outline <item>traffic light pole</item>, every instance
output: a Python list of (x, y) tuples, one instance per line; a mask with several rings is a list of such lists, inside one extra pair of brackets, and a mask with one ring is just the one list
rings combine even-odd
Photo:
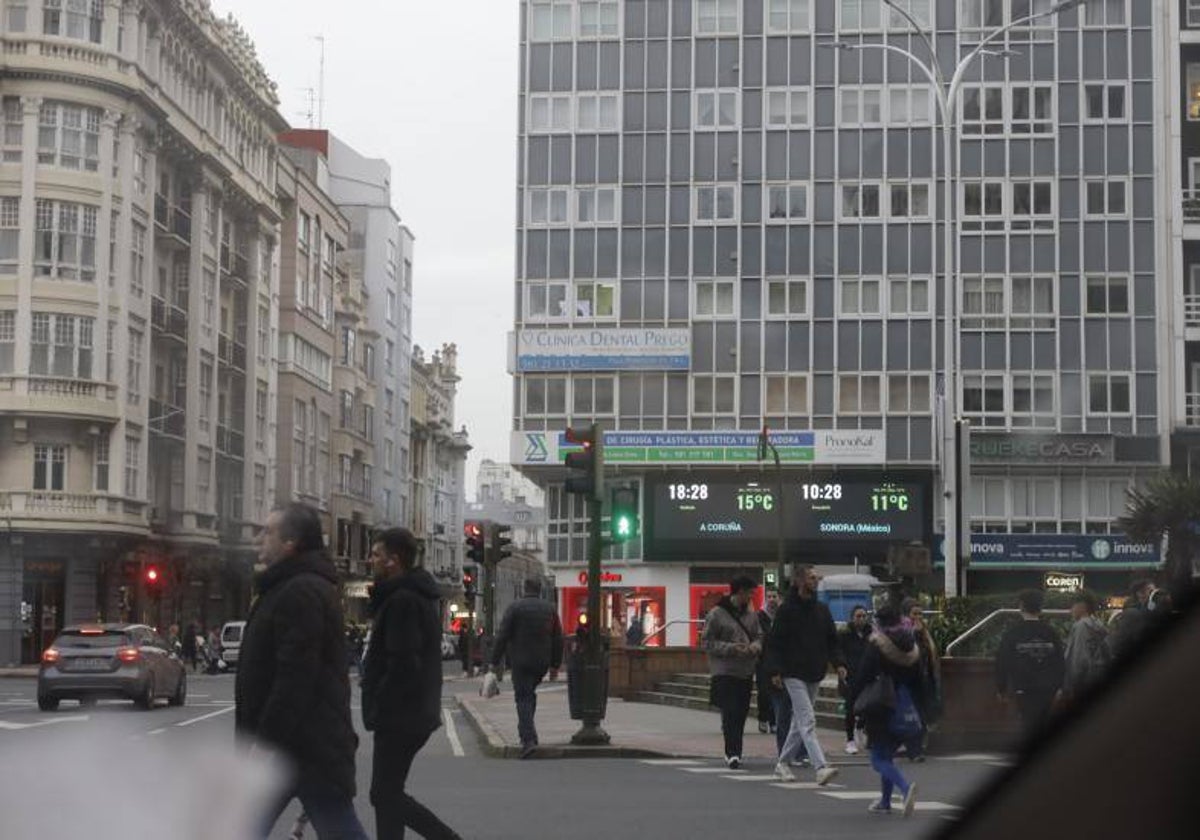
[(611, 736), (601, 727), (605, 699), (603, 695), (606, 687), (603, 670), (606, 666), (601, 633), (600, 609), (601, 605), (601, 564), (604, 541), (602, 531), (602, 499), (593, 496), (588, 498), (589, 532), (587, 614), (589, 621), (585, 639), (582, 696), (584, 701), (581, 728), (572, 736), (571, 743), (578, 745), (608, 745)]
[(783, 488), (783, 476), (780, 456), (777, 448), (769, 439), (768, 429), (764, 427), (760, 435), (759, 452), (759, 459), (763, 461), (768, 451), (773, 455), (776, 481), (776, 496), (775, 500), (777, 531), (777, 575), (776, 586), (778, 591), (781, 595), (790, 589), (790, 582), (785, 580), (786, 553), (785, 548), (785, 502)]

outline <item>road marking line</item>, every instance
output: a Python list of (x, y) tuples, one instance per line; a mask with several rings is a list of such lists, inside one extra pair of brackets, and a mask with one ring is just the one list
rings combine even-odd
[[(829, 792), (820, 792), (821, 795), (831, 798), (848, 801), (859, 800), (879, 800), (880, 794), (876, 791), (831, 791)], [(937, 801), (924, 801), (918, 800), (915, 804), (915, 809), (919, 811), (959, 811), (959, 806)], [(903, 799), (893, 796), (892, 802), (893, 807), (902, 806)]]
[(41, 727), (58, 724), (72, 722), (83, 722), (89, 720), (89, 715), (77, 715), (61, 716), (29, 723), (13, 723), (6, 721), (0, 720), (0, 730), (6, 730), (15, 731)]
[(452, 713), (449, 709), (443, 709), (443, 716), (446, 727), (446, 732), (454, 757), (464, 757), (465, 753), (457, 732)]
[(149, 731), (147, 734), (152, 736), (161, 734), (167, 731), (166, 728), (160, 728), (155, 730)]
[(738, 775), (730, 774), (721, 776), (721, 778), (729, 779), (742, 782), (753, 782), (770, 781), (778, 778), (773, 774), (753, 775)]
[[(822, 791), (821, 795), (841, 800), (864, 800), (879, 799), (881, 794), (877, 791)], [(900, 801), (893, 797), (893, 802)]]
[(653, 766), (694, 766), (701, 763), (693, 759), (641, 759), (640, 763)]
[(1005, 761), (1008, 757), (1002, 754), (978, 753), (966, 753), (962, 754), (949, 756), (934, 756), (934, 759), (939, 761), (976, 762)]
[(728, 774), (732, 772), (742, 772), (740, 771), (733, 771), (729, 768), (725, 767), (681, 767), (680, 769), (686, 772), (700, 774)]
[(822, 787), (815, 782), (777, 782), (772, 785), (773, 787), (790, 790), (822, 790), (842, 788), (842, 785), (830, 783)]
[(219, 709), (213, 712), (194, 718), (173, 724), (178, 727), (185, 727), (217, 716), (234, 710), (234, 706), (230, 705)]

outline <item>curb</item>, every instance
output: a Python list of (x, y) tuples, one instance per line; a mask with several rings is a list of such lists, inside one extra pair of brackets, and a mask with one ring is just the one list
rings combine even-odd
[(35, 679), (38, 675), (38, 668), (35, 666), (31, 668), (0, 668), (0, 679), (9, 678), (16, 678)]

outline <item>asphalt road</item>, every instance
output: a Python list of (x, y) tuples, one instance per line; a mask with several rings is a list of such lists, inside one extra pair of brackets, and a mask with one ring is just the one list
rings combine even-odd
[[(473, 730), (453, 706), (452, 693), (471, 688), (469, 683), (447, 683), (444, 722), (417, 759), (408, 790), (467, 838), (682, 838), (753, 836), (801, 838), (916, 838), (944, 825), (967, 796), (997, 770), (996, 758), (983, 756), (933, 759), (922, 765), (902, 764), (903, 771), (919, 784), (921, 809), (911, 820), (871, 814), (865, 809), (878, 790), (877, 776), (862, 764), (845, 768), (835, 787), (816, 792), (810, 784), (788, 789), (774, 785), (769, 764), (731, 773), (712, 761), (569, 760), (492, 760), (480, 754)], [(91, 839), (152, 837), (138, 829), (138, 818), (176, 820), (185, 827), (172, 834), (179, 838), (230, 840), (220, 820), (235, 814), (240, 798), (264, 773), (224, 764), (233, 761), (232, 676), (191, 676), (186, 706), (139, 711), (132, 704), (103, 702), (87, 710), (65, 700), (57, 713), (41, 713), (36, 709), (33, 679), (0, 679), (0, 814), (25, 814), (41, 840), (85, 836)], [(358, 814), (373, 838), (373, 811), (367, 801), (372, 747), (370, 736), (360, 731)], [(298, 808), (290, 808), (271, 837), (284, 838)], [(126, 806), (112, 815), (113, 796)], [(447, 677), (459, 672), (448, 662)], [(105, 820), (117, 820), (113, 834)]]

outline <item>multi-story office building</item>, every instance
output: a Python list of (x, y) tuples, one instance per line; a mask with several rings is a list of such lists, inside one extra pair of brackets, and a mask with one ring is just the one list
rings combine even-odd
[[(610, 478), (642, 487), (644, 534), (609, 558), (605, 621), (647, 615), (677, 643), (736, 568), (774, 566), (777, 502), (785, 502), (786, 555), (834, 565), (858, 561), (884, 572), (891, 547), (919, 542), (936, 557), (941, 529), (939, 420), (943, 375), (941, 130), (929, 82), (910, 61), (875, 49), (825, 49), (887, 42), (928, 57), (926, 45), (878, 0), (647, 0), (643, 2), (524, 0), (522, 47), (513, 460), (546, 487), (551, 567), (578, 567), (586, 548), (582, 500), (562, 493), (563, 427), (597, 421), (609, 431)], [(1174, 36), (1168, 14), (1191, 14), (1192, 4), (1089, 0), (1084, 7), (1014, 29), (970, 67), (956, 112), (957, 328), (961, 414), (971, 422), (969, 512), (973, 532), (969, 590), (1041, 584), (1043, 571), (1085, 568), (1096, 589), (1116, 591), (1136, 565), (1155, 562), (1156, 549), (1109, 535), (1129, 487), (1166, 462), (1172, 418), (1187, 415), (1164, 358), (1181, 353), (1163, 331), (1182, 287), (1172, 280), (1156, 182), (1175, 100), (1156, 83), (1156, 59)], [(992, 30), (1047, 4), (997, 0), (912, 0), (905, 4), (934, 37), (945, 74)], [(783, 497), (760, 469), (756, 432), (766, 426), (781, 453)], [(575, 608), (567, 592), (563, 618), (573, 627)]]
[[(252, 527), (273, 494), (274, 439), (267, 414), (275, 401), (275, 232), (280, 218), (275, 189), (276, 133), (284, 128), (275, 91), (242, 30), (195, 2), (65, 4), (46, 0), (7, 1), (0, 19), (5, 66), (3, 81), (3, 148), (0, 154), (0, 515), (7, 525), (0, 555), (0, 661), (34, 661), (65, 621), (182, 618), (209, 624), (241, 611), (248, 600)], [(152, 565), (160, 571), (157, 599), (147, 591), (143, 572)]]
[(455, 430), (455, 399), (460, 378), (457, 372), (457, 347), (446, 343), (427, 360), (419, 345), (413, 348), (411, 366), (411, 494), (413, 515), (412, 530), (423, 546), (424, 564), (439, 581), (447, 598), (460, 593), (463, 558), (465, 493), (465, 461), (471, 447), (465, 427)]
[(511, 464), (496, 462), (485, 457), (480, 463), (476, 477), (475, 499), (477, 503), (503, 502), (528, 504), (540, 508), (544, 503), (544, 493), (538, 486)]

